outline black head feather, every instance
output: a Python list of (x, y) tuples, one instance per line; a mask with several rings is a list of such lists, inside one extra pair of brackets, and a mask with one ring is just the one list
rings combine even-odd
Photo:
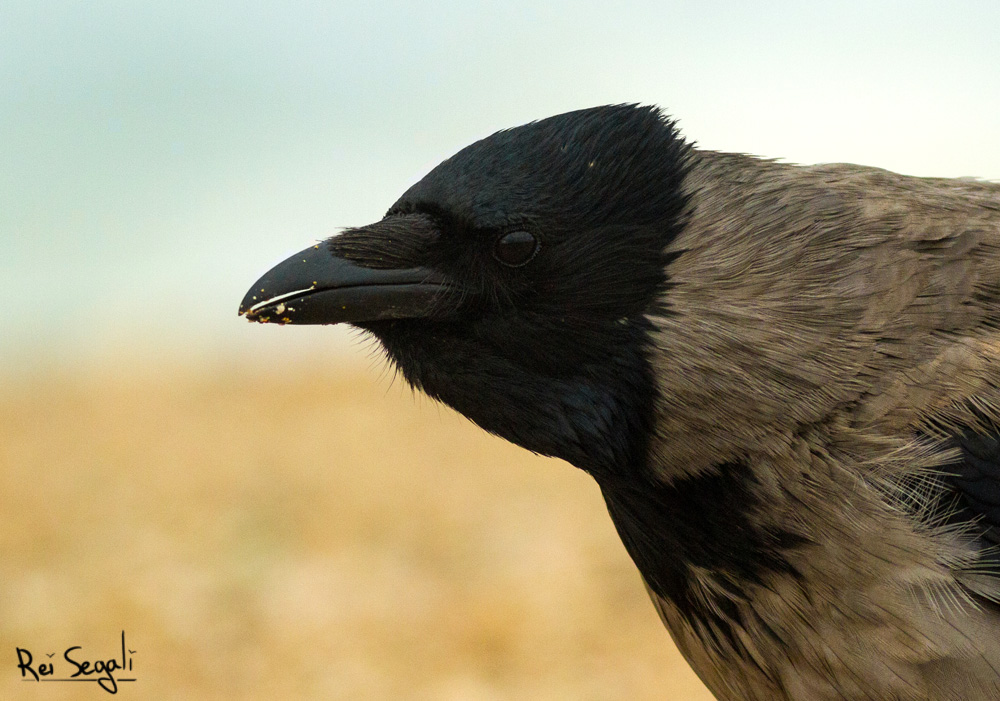
[[(561, 457), (594, 472), (641, 460), (651, 410), (653, 386), (644, 356), (648, 322), (645, 315), (658, 303), (667, 283), (668, 246), (682, 227), (687, 202), (682, 187), (690, 147), (655, 107), (619, 105), (575, 111), (497, 133), (471, 145), (437, 166), (398, 200), (380, 223), (345, 232), (329, 242), (334, 254), (370, 267), (427, 267), (452, 281), (431, 317), (358, 324), (376, 335), (409, 381), (462, 412), (481, 425), (531, 450)], [(512, 266), (494, 253), (500, 239), (537, 243), (537, 255)]]
[(574, 111), (504, 130), (472, 144), (437, 166), (398, 200), (388, 212), (428, 211), (446, 218), (453, 226), (497, 229), (537, 222), (553, 233), (567, 233), (606, 226), (654, 226), (680, 214), (676, 195), (683, 178), (687, 144), (678, 136), (673, 122), (665, 118), (655, 106), (614, 105)]

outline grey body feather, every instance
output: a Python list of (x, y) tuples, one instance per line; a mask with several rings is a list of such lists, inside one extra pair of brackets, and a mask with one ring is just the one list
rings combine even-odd
[[(760, 583), (730, 582), (725, 571), (690, 572), (707, 606), (726, 595), (728, 614), (684, 616), (671, 601), (651, 594), (662, 619), (690, 663), (720, 700), (1000, 699), (1000, 611), (989, 603), (1000, 598), (1000, 577), (975, 573), (983, 551), (970, 532), (944, 523), (935, 499), (954, 451), (933, 440), (916, 441), (914, 435), (938, 436), (953, 426), (977, 426), (985, 416), (1000, 420), (1000, 185), (983, 182), (912, 178), (854, 165), (790, 166), (743, 156), (696, 151), (686, 184), (691, 197), (689, 222), (671, 246), (684, 252), (670, 266), (669, 314), (657, 319), (653, 362), (660, 387), (652, 463), (667, 482), (739, 457), (752, 471), (759, 500), (754, 519), (802, 536), (810, 544), (787, 552), (797, 575), (774, 573)], [(740, 632), (733, 640), (707, 630), (720, 615)]]

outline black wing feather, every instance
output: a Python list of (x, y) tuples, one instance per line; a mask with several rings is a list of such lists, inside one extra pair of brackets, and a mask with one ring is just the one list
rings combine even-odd
[[(955, 520), (966, 520), (972, 522), (972, 526), (990, 546), (1000, 545), (1000, 428), (990, 422), (986, 427), (987, 431), (967, 429), (953, 439), (960, 451), (960, 460), (948, 466), (948, 482), (958, 497), (960, 512)], [(993, 553), (990, 559), (1000, 568), (1000, 553)]]

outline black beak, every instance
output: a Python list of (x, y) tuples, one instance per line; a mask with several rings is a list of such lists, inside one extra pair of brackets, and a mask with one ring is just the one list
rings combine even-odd
[(326, 243), (320, 243), (293, 255), (264, 274), (249, 290), (240, 305), (239, 314), (259, 323), (330, 324), (421, 317), (429, 315), (445, 284), (441, 276), (425, 268), (391, 269), (366, 268), (334, 255)]

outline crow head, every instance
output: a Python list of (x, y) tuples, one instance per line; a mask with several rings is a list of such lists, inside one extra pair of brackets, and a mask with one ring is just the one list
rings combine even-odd
[(239, 313), (259, 322), (320, 324), (348, 322), (373, 334), (410, 383), (461, 412), (486, 429), (535, 452), (560, 457), (599, 476), (612, 477), (643, 463), (651, 421), (654, 387), (646, 358), (650, 312), (664, 313), (669, 245), (683, 225), (687, 201), (682, 188), (689, 148), (669, 121), (653, 107), (618, 105), (575, 111), (494, 134), (454, 154), (406, 192), (377, 224), (347, 230), (288, 259), (260, 278), (243, 301)]

